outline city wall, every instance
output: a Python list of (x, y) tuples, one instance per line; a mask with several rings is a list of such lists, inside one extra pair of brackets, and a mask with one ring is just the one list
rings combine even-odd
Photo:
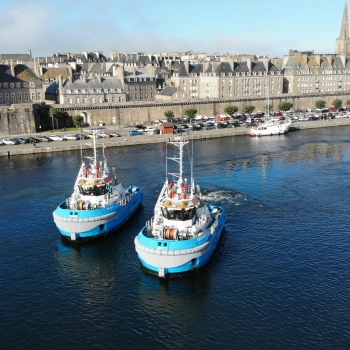
[[(255, 111), (264, 111), (266, 103), (265, 97), (247, 98), (225, 100), (221, 99), (207, 100), (175, 101), (156, 101), (150, 102), (92, 105), (46, 105), (45, 103), (39, 104), (25, 104), (6, 106), (0, 106), (0, 134), (5, 135), (28, 134), (33, 134), (48, 130), (59, 129), (73, 125), (72, 117), (76, 115), (82, 115), (87, 125), (92, 125), (96, 122), (102, 121), (108, 125), (113, 125), (116, 129), (127, 125), (131, 126), (139, 123), (148, 124), (157, 119), (165, 119), (164, 112), (168, 110), (173, 111), (175, 117), (182, 117), (186, 109), (192, 108), (197, 109), (199, 115), (212, 115), (223, 114), (226, 106), (233, 105), (237, 106), (240, 113), (246, 105), (251, 105), (255, 106)], [(271, 104), (276, 111), (280, 102), (289, 102), (293, 103), (293, 109), (314, 108), (316, 100), (325, 100), (328, 107), (331, 106), (334, 99), (341, 99), (344, 106), (349, 98), (348, 93), (339, 93), (333, 94), (289, 95), (274, 96), (269, 99)], [(52, 119), (49, 115), (49, 110), (51, 106), (67, 112), (68, 116), (58, 119)]]

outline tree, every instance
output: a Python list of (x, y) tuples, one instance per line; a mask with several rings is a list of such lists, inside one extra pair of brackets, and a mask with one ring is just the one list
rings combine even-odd
[(347, 100), (346, 104), (347, 102), (347, 105), (350, 105), (350, 100)]
[(194, 117), (197, 113), (198, 112), (197, 109), (195, 109), (189, 108), (191, 109), (186, 109), (184, 112), (184, 113), (190, 120), (194, 118)]
[(255, 110), (255, 106), (248, 105), (244, 107), (243, 112), (245, 113), (249, 113), (249, 114), (253, 112)]
[(273, 105), (271, 104), (266, 104), (265, 109), (267, 111), (271, 112), (273, 109)]
[(290, 110), (293, 106), (293, 104), (289, 102), (281, 102), (278, 106), (279, 110), (286, 111)]
[(76, 115), (72, 117), (73, 121), (73, 122), (76, 127), (80, 127), (80, 130), (84, 121), (84, 117), (80, 115)]
[(342, 107), (342, 100), (338, 99), (335, 99), (332, 103), (335, 108), (338, 109), (341, 107)]
[(326, 105), (326, 101), (322, 100), (317, 100), (315, 103), (315, 105), (317, 109), (321, 109), (325, 107)]
[(49, 115), (52, 119), (52, 127), (54, 131), (54, 120), (57, 116), (57, 112), (58, 113), (56, 108), (50, 107), (49, 114)]
[(234, 113), (236, 113), (238, 111), (238, 107), (234, 106), (227, 106), (226, 108), (225, 106), (224, 112), (232, 117), (233, 117)]
[(174, 118), (174, 114), (173, 111), (169, 110), (168, 110), (164, 112), (164, 114), (168, 121), (170, 121)]

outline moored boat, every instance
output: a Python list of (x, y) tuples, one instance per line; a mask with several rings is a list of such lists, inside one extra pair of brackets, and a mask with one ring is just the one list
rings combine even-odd
[[(226, 214), (222, 206), (204, 204), (199, 186), (194, 184), (193, 167), (191, 165), (191, 184), (187, 184), (187, 179), (183, 177), (183, 147), (189, 143), (178, 137), (168, 143), (179, 149), (179, 157), (167, 158), (179, 163), (179, 173), (173, 173), (167, 172), (166, 180), (161, 191), (154, 209), (154, 215), (135, 238), (135, 248), (141, 263), (147, 270), (161, 277), (175, 275), (197, 270), (207, 263), (215, 250), (226, 221)], [(168, 175), (174, 178), (174, 182), (168, 181)], [(192, 155), (191, 164), (194, 160)]]
[(249, 133), (252, 136), (268, 136), (284, 134), (288, 132), (291, 125), (291, 122), (289, 118), (284, 120), (281, 120), (277, 118), (269, 118), (269, 117), (265, 119), (265, 120), (250, 128)]
[[(139, 206), (142, 204), (143, 192), (141, 188), (137, 186), (131, 186), (125, 188), (118, 181), (113, 167), (114, 176), (110, 177), (110, 171), (107, 165), (107, 160), (104, 154), (104, 148), (102, 148), (103, 154), (103, 160), (98, 163), (97, 156), (96, 137), (93, 137), (93, 145), (94, 155), (91, 157), (86, 157), (91, 161), (89, 166), (83, 160), (74, 185), (74, 190), (71, 196), (59, 205), (53, 213), (55, 223), (61, 234), (65, 239), (73, 241), (85, 241), (109, 235), (127, 221)], [(94, 133), (99, 132), (96, 129)]]

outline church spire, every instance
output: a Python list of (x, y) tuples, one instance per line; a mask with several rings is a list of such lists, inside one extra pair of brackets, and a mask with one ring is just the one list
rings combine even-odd
[(341, 27), (339, 39), (348, 39), (349, 37), (349, 29), (348, 12), (348, 0), (346, 0), (344, 10), (342, 22)]
[(335, 53), (339, 55), (349, 55), (350, 53), (350, 43), (349, 30), (348, 9), (348, 0), (346, 0), (345, 3), (342, 21), (339, 38), (336, 39), (336, 48)]

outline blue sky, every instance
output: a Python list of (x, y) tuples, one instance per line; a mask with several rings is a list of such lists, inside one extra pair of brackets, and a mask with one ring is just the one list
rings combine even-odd
[(214, 53), (214, 52), (240, 54), (266, 54), (272, 57), (288, 54), (289, 49), (302, 50), (313, 50), (318, 53), (335, 53), (335, 40), (339, 35), (345, 0), (321, 0), (317, 1), (303, 0), (295, 0), (291, 2), (271, 0), (222, 0), (210, 1), (188, 0), (160, 1), (138, 0), (38, 0), (34, 1), (22, 0), (0, 0), (0, 53), (27, 53), (30, 48), (33, 56), (50, 56), (54, 52), (77, 52), (101, 50), (109, 58), (111, 49), (130, 53), (134, 51), (150, 53), (158, 52), (187, 51)]

